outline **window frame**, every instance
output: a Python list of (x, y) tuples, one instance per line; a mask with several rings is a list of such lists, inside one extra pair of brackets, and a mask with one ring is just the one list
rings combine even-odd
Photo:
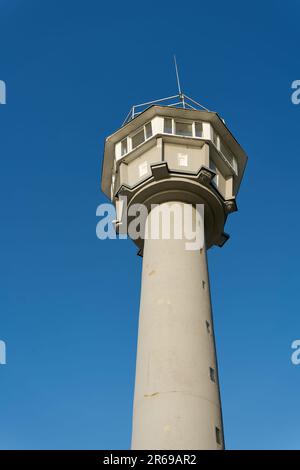
[(209, 169), (211, 169), (215, 174), (215, 176), (211, 180), (213, 184), (214, 184), (217, 189), (219, 185), (219, 176), (218, 169), (215, 163), (212, 159), (210, 159), (209, 164)]
[[(143, 127), (144, 127), (144, 129), (145, 141), (150, 139), (153, 135), (152, 122), (151, 120), (149, 121), (146, 123), (145, 123)], [(151, 130), (151, 134), (148, 138), (146, 134), (147, 133), (146, 129), (147, 125), (150, 125)]]
[(237, 176), (238, 174), (238, 163), (236, 158), (233, 154), (233, 158), (232, 167), (233, 168), (235, 173), (236, 173)]
[[(195, 138), (203, 138), (203, 121), (193, 121), (193, 134)], [(201, 125), (202, 133), (201, 131), (201, 136), (197, 136), (196, 133), (196, 124), (200, 124)]]
[[(220, 138), (218, 134), (215, 130), (213, 126), (211, 126), (212, 130), (211, 140), (213, 144), (214, 144), (218, 151), (220, 151)], [(216, 142), (215, 143), (214, 136), (216, 140)]]
[[(198, 139), (202, 139), (209, 138), (208, 136), (204, 137), (205, 131), (204, 125), (206, 121), (186, 119), (177, 119), (174, 117), (162, 116), (163, 122), (163, 126), (162, 133), (165, 135), (171, 135), (181, 137), (191, 138)], [(121, 158), (125, 156), (153, 137), (156, 133), (153, 132), (153, 118), (144, 124), (136, 130), (119, 141), (120, 147), (120, 156)], [(210, 136), (211, 140), (220, 153), (220, 138), (212, 125), (211, 126), (211, 134)], [(180, 124), (184, 124), (191, 127), (191, 135), (183, 134), (176, 133), (176, 123)], [(133, 146), (133, 140), (135, 136), (141, 132), (143, 131), (144, 140), (136, 146)], [(171, 132), (165, 132), (165, 121), (170, 119), (171, 123)], [(232, 166), (235, 173), (237, 174), (238, 169), (236, 158)], [(201, 126), (201, 135), (196, 135), (196, 127), (197, 125)], [(147, 135), (146, 127), (150, 124), (151, 135)], [(122, 153), (122, 147), (123, 143), (126, 143), (127, 151)], [(218, 174), (216, 180), (218, 185)], [(213, 141), (215, 137), (216, 142)]]
[[(235, 155), (232, 151), (224, 141), (215, 130), (213, 126), (211, 124), (211, 140), (214, 145), (218, 151), (225, 160), (227, 165), (231, 168), (231, 169), (237, 177), (239, 173), (238, 170), (238, 161)], [(225, 152), (227, 148), (230, 155), (230, 158), (226, 154), (224, 151), (225, 149)], [(215, 136), (216, 141), (215, 143), (214, 138)], [(230, 161), (231, 157), (232, 161)]]
[[(182, 137), (189, 137), (193, 138), (195, 137), (194, 128), (194, 121), (190, 121), (178, 120), (174, 119), (174, 123), (173, 127), (175, 132), (174, 131), (174, 135)], [(191, 135), (184, 134), (180, 134), (176, 132), (176, 127), (177, 123), (182, 124), (190, 125), (191, 127)]]
[[(121, 157), (122, 157), (127, 154), (129, 150), (128, 141), (128, 137), (123, 138), (120, 142), (120, 149)], [(123, 154), (122, 150), (122, 146), (123, 142), (126, 142), (126, 150)]]
[[(131, 146), (131, 150), (133, 150), (140, 146), (141, 145), (145, 142), (145, 133), (144, 126), (140, 128), (130, 136)], [(135, 146), (133, 146), (133, 140), (138, 134), (142, 134), (143, 133), (144, 140)]]
[[(152, 120), (151, 120), (149, 121), (148, 121), (142, 126), (132, 134), (128, 136), (130, 140), (131, 144), (131, 146), (130, 151), (134, 150), (144, 143), (145, 142), (152, 138), (153, 136)], [(144, 136), (144, 140), (140, 143), (134, 147), (133, 146), (132, 139), (138, 134), (143, 131)], [(149, 123), (151, 127), (151, 135), (148, 137), (146, 137), (146, 127)]]
[[(167, 135), (174, 135), (174, 120), (173, 118), (163, 117), (163, 133)], [(165, 122), (166, 120), (170, 120), (171, 122), (171, 132), (166, 132), (165, 129)]]
[[(180, 119), (173, 118), (169, 117), (163, 117), (163, 134), (167, 135), (171, 135), (175, 136), (192, 138), (199, 139), (204, 139), (204, 127), (203, 125), (205, 121), (196, 120)], [(176, 124), (179, 123), (185, 124), (193, 126), (192, 127), (192, 134), (190, 135), (176, 133)], [(165, 121), (170, 119), (171, 123), (171, 132), (166, 132), (165, 127)], [(196, 124), (197, 124), (201, 125), (202, 129), (202, 131), (201, 136), (197, 136), (196, 133)]]

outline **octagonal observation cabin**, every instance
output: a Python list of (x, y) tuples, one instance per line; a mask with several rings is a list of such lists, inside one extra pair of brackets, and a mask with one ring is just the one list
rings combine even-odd
[(238, 192), (247, 161), (246, 154), (218, 114), (210, 111), (192, 99), (182, 94), (134, 106), (130, 111), (123, 124), (116, 132), (106, 138), (102, 174), (102, 190), (115, 204), (124, 187), (133, 190), (152, 177), (152, 169), (163, 162), (167, 165), (168, 171), (175, 175), (183, 173), (187, 177), (199, 174), (200, 169), (205, 169), (213, 174), (209, 183), (210, 188), (231, 208), (228, 212), (236, 210), (235, 198)]

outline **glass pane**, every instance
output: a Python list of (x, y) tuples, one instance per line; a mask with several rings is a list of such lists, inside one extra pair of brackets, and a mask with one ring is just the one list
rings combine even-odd
[(213, 177), (212, 182), (215, 186), (218, 186), (218, 176), (217, 169), (215, 163), (211, 160), (210, 159), (209, 168), (215, 173), (217, 174)]
[(196, 122), (195, 123), (195, 136), (198, 137), (202, 137), (203, 135), (203, 127), (202, 123)]
[(192, 136), (192, 124), (190, 123), (176, 122), (176, 133), (177, 135), (188, 136)]
[(214, 129), (212, 127), (212, 138), (213, 142), (216, 146), (217, 148), (218, 146), (218, 137)]
[(172, 119), (166, 118), (164, 120), (164, 133), (172, 134)]
[(122, 141), (121, 142), (121, 154), (122, 156), (127, 153), (127, 138)]
[(220, 150), (235, 172), (237, 173), (237, 163), (235, 158), (233, 154), (230, 149), (226, 146), (222, 140), (220, 138)]
[(145, 138), (144, 137), (144, 129), (142, 129), (136, 134), (132, 137), (132, 148), (134, 148), (138, 146), (139, 145), (144, 142)]
[(151, 121), (149, 124), (148, 122), (145, 126), (145, 131), (146, 139), (150, 138), (152, 135), (152, 128)]
[(232, 164), (232, 166), (236, 174), (238, 174), (238, 167), (237, 162), (235, 158), (236, 157), (233, 157)]
[(231, 165), (233, 158), (233, 156), (231, 152), (228, 147), (224, 144), (224, 143), (220, 138), (220, 150), (222, 153), (226, 158)]

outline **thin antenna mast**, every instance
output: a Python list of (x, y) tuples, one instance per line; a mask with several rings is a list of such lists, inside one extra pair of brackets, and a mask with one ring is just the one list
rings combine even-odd
[(176, 76), (178, 89), (179, 95), (179, 97), (182, 103), (183, 107), (184, 109), (185, 107), (184, 94), (182, 92), (180, 82), (178, 68), (176, 57), (175, 53), (174, 55), (174, 61)]

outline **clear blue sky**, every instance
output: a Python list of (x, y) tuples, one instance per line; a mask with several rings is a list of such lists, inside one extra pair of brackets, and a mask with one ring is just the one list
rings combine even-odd
[(232, 215), (226, 227), (232, 238), (223, 249), (213, 249), (209, 256), (221, 387), (227, 448), (300, 448), (299, 409), (300, 368), (291, 364), (291, 341), (300, 338), (299, 237), (300, 107), (291, 104), (291, 81), (300, 79), (299, 26), (300, 6), (298, 0), (241, 2), (237, 1), (133, 2), (0, 0), (0, 79), (7, 82), (7, 105), (0, 107), (1, 204), (0, 321), (0, 338), (7, 343), (7, 365), (0, 367), (0, 449), (105, 448), (129, 448), (136, 348), (141, 262), (131, 241), (99, 241), (95, 234), (97, 205), (106, 200), (100, 191), (100, 175), (104, 138), (120, 126), (131, 105), (172, 94), (177, 90), (171, 55), (177, 54), (184, 91), (221, 115), (249, 155), (249, 162), (238, 200), (239, 212)]

